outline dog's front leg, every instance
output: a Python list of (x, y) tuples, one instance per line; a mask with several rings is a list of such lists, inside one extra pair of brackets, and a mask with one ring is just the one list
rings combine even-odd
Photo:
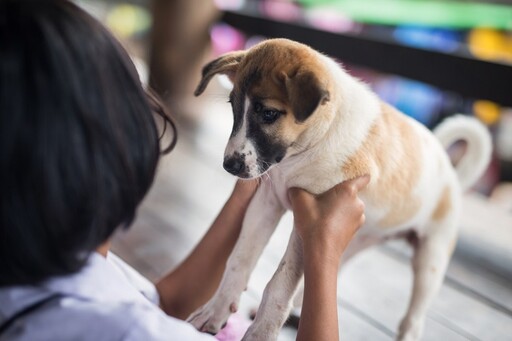
[(230, 314), (237, 311), (240, 297), (247, 286), (248, 281), (258, 259), (284, 212), (284, 209), (278, 200), (273, 191), (269, 180), (263, 180), (248, 208), (239, 238), (227, 262), (225, 271), (219, 287), (213, 297), (203, 306), (194, 312), (188, 319), (198, 330), (212, 334), (216, 334), (226, 322)]
[(299, 284), (304, 272), (303, 260), (302, 243), (297, 233), (293, 229), (287, 249), (275, 273), (265, 289), (262, 301), (258, 310), (254, 321), (243, 338), (244, 341), (255, 340), (276, 340), (279, 334), (281, 328), (288, 316), (293, 305), (292, 300), (294, 295), (297, 291)]

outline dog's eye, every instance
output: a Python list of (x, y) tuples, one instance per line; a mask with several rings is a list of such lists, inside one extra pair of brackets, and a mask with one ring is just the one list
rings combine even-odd
[(270, 124), (276, 121), (279, 116), (281, 112), (280, 112), (276, 110), (264, 110), (263, 112), (262, 119), (263, 123), (268, 124)]

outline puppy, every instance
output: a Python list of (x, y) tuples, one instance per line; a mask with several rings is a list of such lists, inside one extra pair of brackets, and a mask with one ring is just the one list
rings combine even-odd
[[(487, 129), (475, 120), (464, 116), (456, 116), (445, 121), (435, 131), (437, 138), (425, 127), (383, 102), (362, 83), (349, 75), (336, 62), (303, 44), (283, 39), (270, 39), (246, 50), (229, 53), (205, 65), (195, 94), (200, 95), (215, 74), (228, 75), (234, 86), (229, 96), (234, 118), (233, 129), (225, 151), (224, 168), (237, 177), (247, 179), (266, 175), (249, 206), (239, 239), (228, 261), (221, 284), (211, 300), (191, 315), (188, 320), (198, 329), (210, 333), (217, 333), (232, 312), (237, 311), (239, 300), (260, 255), (284, 212), (291, 207), (287, 195), (289, 187), (301, 187), (314, 194), (322, 193), (340, 182), (366, 174), (371, 174), (371, 183), (359, 194), (366, 207), (366, 221), (344, 253), (343, 263), (362, 249), (390, 239), (407, 236), (414, 248), (413, 264), (414, 276), (413, 292), (407, 312), (400, 325), (397, 338), (401, 340), (418, 340), (422, 332), (426, 311), (442, 283), (444, 274), (456, 242), (462, 191), (469, 188), (480, 176), (489, 162), (491, 151), (491, 140)], [(303, 276), (302, 251), (299, 237), (292, 231), (287, 249), (279, 266), (266, 288), (255, 320), (245, 335), (244, 340), (275, 340), (292, 307), (293, 300)], [(467, 153), (454, 169), (444, 148), (459, 139), (467, 140)]]

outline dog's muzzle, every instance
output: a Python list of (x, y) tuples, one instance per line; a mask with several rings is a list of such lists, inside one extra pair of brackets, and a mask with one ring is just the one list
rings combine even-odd
[(228, 157), (224, 159), (223, 166), (226, 171), (236, 176), (244, 177), (242, 176), (245, 172), (245, 159), (244, 155), (233, 155), (235, 156)]

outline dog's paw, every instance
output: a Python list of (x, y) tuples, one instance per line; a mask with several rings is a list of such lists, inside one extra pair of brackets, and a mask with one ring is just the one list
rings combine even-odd
[(191, 314), (187, 321), (193, 325), (197, 330), (214, 335), (216, 334), (225, 326), (230, 314), (237, 311), (237, 303), (235, 302), (225, 304), (229, 301), (217, 299), (215, 297)]
[(279, 328), (272, 328), (275, 326), (266, 326), (255, 324), (254, 323), (249, 327), (241, 341), (262, 341), (260, 340), (270, 341), (277, 340), (279, 333)]
[(417, 341), (419, 340), (419, 336), (414, 333), (408, 332), (410, 333), (399, 333), (396, 338), (397, 341)]
[(409, 319), (405, 319), (401, 323), (399, 328), (399, 332), (396, 338), (397, 341), (416, 341), (420, 340), (422, 333), (423, 327), (422, 329), (423, 324), (422, 321), (410, 321)]
[(249, 329), (242, 339), (242, 341), (263, 341), (261, 340), (269, 341), (273, 341), (278, 339), (279, 334), (278, 332), (274, 332), (266, 331), (264, 332), (252, 330), (249, 327)]

